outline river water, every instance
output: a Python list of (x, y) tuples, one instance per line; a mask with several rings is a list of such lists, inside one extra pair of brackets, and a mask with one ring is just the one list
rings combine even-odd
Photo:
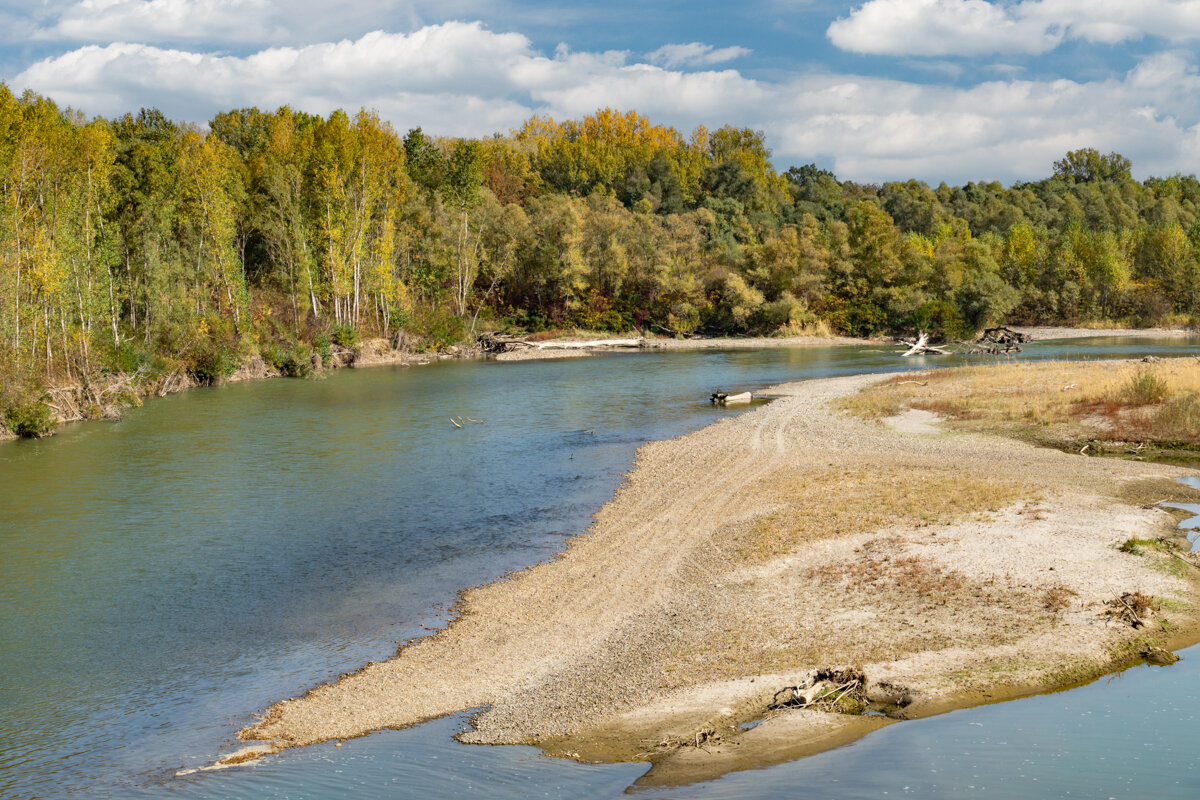
[[(176, 778), (177, 770), (203, 765), (231, 747), (234, 733), (267, 705), (393, 653), (397, 644), (444, 624), (457, 591), (551, 557), (612, 494), (639, 444), (696, 429), (733, 410), (714, 409), (705, 402), (710, 391), (754, 389), (789, 380), (955, 363), (898, 360), (888, 346), (626, 354), (553, 362), (443, 362), (424, 367), (342, 371), (322, 380), (280, 380), (193, 391), (149, 402), (119, 422), (72, 425), (51, 439), (0, 444), (0, 798), (65, 797), (293, 798), (616, 797), (643, 773), (644, 765), (585, 766), (541, 757), (532, 748), (459, 746), (451, 737), (466, 724), (464, 715), (344, 743), (295, 750), (245, 768)], [(919, 797), (1196, 796), (1200, 779), (1192, 760), (1200, 649), (1169, 669), (1140, 667), (1080, 689), (893, 726), (849, 747), (786, 765), (672, 791), (645, 791), (649, 797), (866, 797), (909, 793)], [(1034, 343), (1019, 359), (1200, 354), (1200, 339), (1098, 340)], [(482, 420), (455, 429), (449, 416)]]

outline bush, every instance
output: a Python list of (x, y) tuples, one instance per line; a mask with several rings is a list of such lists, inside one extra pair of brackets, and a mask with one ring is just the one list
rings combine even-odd
[(313, 372), (312, 356), (314, 352), (304, 344), (298, 344), (284, 352), (277, 367), (283, 375), (289, 377), (302, 378), (310, 376)]
[(974, 339), (976, 332), (966, 323), (958, 309), (946, 301), (931, 301), (921, 306), (912, 316), (907, 327), (913, 330), (928, 332), (934, 340)]
[(303, 343), (281, 344), (272, 343), (260, 348), (260, 352), (264, 360), (286, 377), (297, 377), (301, 378), (310, 376), (313, 371), (312, 358), (313, 350)]
[(4, 423), (13, 433), (22, 438), (37, 438), (50, 434), (54, 428), (54, 424), (49, 407), (40, 399), (13, 401), (6, 405), (3, 412)]
[(353, 348), (358, 342), (358, 333), (350, 324), (338, 324), (333, 327), (330, 336), (332, 343), (347, 348)]
[(147, 370), (158, 373), (162, 371), (162, 359), (158, 356), (134, 342), (127, 340), (122, 342), (112, 350), (111, 363), (117, 373), (135, 374), (140, 370)]
[(409, 311), (399, 308), (394, 308), (390, 310), (388, 317), (389, 328), (392, 330), (403, 330), (409, 323), (412, 316)]
[(329, 334), (320, 331), (313, 339), (313, 348), (316, 353), (321, 356), (323, 363), (327, 363), (331, 359), (332, 355), (331, 345), (332, 343)]
[(452, 313), (435, 309), (424, 309), (414, 315), (409, 331), (415, 336), (419, 338), (423, 349), (438, 351), (463, 341), (466, 331), (464, 321)]
[(1166, 380), (1150, 369), (1141, 369), (1130, 378), (1121, 388), (1118, 394), (1118, 400), (1126, 404), (1138, 406), (1158, 403), (1165, 399), (1169, 390)]
[(239, 363), (235, 353), (230, 347), (226, 345), (207, 342), (191, 353), (190, 362), (186, 368), (190, 377), (199, 384), (210, 385), (217, 383), (230, 376), (237, 370)]
[(1200, 442), (1200, 395), (1189, 393), (1172, 399), (1164, 404), (1151, 419), (1152, 431), (1158, 441)]

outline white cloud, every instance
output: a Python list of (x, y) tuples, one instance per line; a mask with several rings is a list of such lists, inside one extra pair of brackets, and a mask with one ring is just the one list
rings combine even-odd
[(1200, 0), (1026, 0), (1004, 4), (982, 0), (870, 0), (828, 26), (827, 37), (841, 49), (868, 54), (930, 56), (964, 56), (1003, 53), (1040, 54), (1053, 49), (1068, 38), (1111, 44), (1150, 35), (1178, 42), (1200, 38)]
[(563, 46), (552, 57), (539, 52), (523, 34), (491, 32), (477, 22), (427, 26), (409, 34), (370, 33), (356, 40), (267, 49), (242, 57), (132, 44), (91, 45), (36, 63), (9, 82), (13, 89), (31, 88), (89, 113), (112, 115), (154, 104), (176, 119), (205, 120), (219, 110), (248, 105), (271, 108), (284, 104), (323, 115), (336, 108), (372, 107), (402, 130), (419, 124), (432, 134), (483, 135), (516, 127), (534, 112), (574, 118), (607, 106), (636, 111), (686, 132), (697, 124), (732, 124), (765, 130), (781, 165), (829, 159), (841, 176), (862, 180), (920, 177), (929, 181), (1041, 178), (1065, 151), (1084, 146), (1120, 151), (1132, 159), (1138, 174), (1200, 171), (1200, 77), (1190, 54), (1168, 53), (1145, 59), (1127, 74), (1102, 81), (996, 80), (965, 88), (847, 75), (816, 74), (776, 81), (750, 79), (733, 69), (688, 71), (635, 61), (624, 52), (570, 52)]
[(828, 38), (841, 49), (872, 54), (947, 56), (997, 52), (1042, 53), (1057, 46), (1062, 37), (1047, 31), (1043, 25), (1018, 18), (1007, 9), (982, 0), (871, 0), (844, 18), (834, 21), (827, 30)]
[(695, 42), (685, 44), (667, 44), (647, 54), (646, 59), (651, 63), (670, 68), (709, 66), (726, 62), (749, 55), (752, 51), (744, 47), (734, 46), (717, 49), (712, 45)]
[(426, 14), (445, 18), (460, 14), (470, 18), (486, 7), (485, 0), (357, 0), (351, 3), (332, 3), (327, 0), (74, 0), (70, 2), (51, 0), (52, 9), (43, 13), (46, 22), (33, 35), (41, 40), (104, 43), (116, 41), (135, 41), (143, 43), (180, 43), (221, 42), (225, 44), (289, 44), (318, 42), (382, 27), (409, 30), (421, 27)]

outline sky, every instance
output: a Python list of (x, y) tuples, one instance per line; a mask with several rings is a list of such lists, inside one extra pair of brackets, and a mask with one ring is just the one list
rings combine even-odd
[(764, 131), (778, 169), (813, 162), (846, 179), (870, 182), (915, 178), (932, 183), (1040, 180), (1068, 150), (1089, 147), (1130, 157), (1137, 177), (1200, 173), (1200, 0), (867, 0), (850, 4), (820, 0), (619, 0), (571, 4), (556, 0), (357, 0), (351, 3), (275, 0), (0, 0), (0, 80), (17, 92), (30, 89), (89, 115), (113, 116), (155, 106), (174, 119), (203, 123), (219, 111), (253, 105), (267, 109), (285, 105), (316, 113), (371, 107), (402, 132), (419, 125), (430, 135), (479, 136), (508, 132), (533, 114), (576, 119), (604, 107), (635, 111), (687, 134), (697, 125), (747, 127)]

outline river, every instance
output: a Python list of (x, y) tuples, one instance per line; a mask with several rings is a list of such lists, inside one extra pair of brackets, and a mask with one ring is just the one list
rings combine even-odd
[[(65, 797), (293, 798), (378, 797), (616, 797), (644, 771), (644, 765), (585, 766), (541, 757), (530, 747), (467, 747), (451, 740), (464, 715), (348, 742), (298, 749), (245, 768), (176, 778), (176, 771), (209, 763), (258, 710), (395, 651), (395, 645), (446, 623), (457, 591), (552, 557), (612, 494), (641, 442), (684, 434), (734, 410), (715, 409), (705, 402), (710, 391), (755, 389), (784, 381), (957, 362), (900, 361), (887, 346), (620, 354), (553, 362), (442, 362), (424, 367), (341, 371), (321, 380), (279, 380), (192, 391), (148, 402), (118, 422), (73, 424), (47, 440), (0, 443), (0, 798)], [(1198, 648), (1171, 669), (1140, 667), (1080, 689), (893, 726), (852, 746), (801, 761), (682, 789), (644, 792), (654, 798), (764, 797), (1024, 796), (1194, 797), (1200, 785), (1189, 747), (1196, 729)], [(1019, 358), (1092, 358), (1200, 353), (1200, 340), (1103, 339), (1034, 343)], [(448, 417), (477, 419), (455, 429)]]

